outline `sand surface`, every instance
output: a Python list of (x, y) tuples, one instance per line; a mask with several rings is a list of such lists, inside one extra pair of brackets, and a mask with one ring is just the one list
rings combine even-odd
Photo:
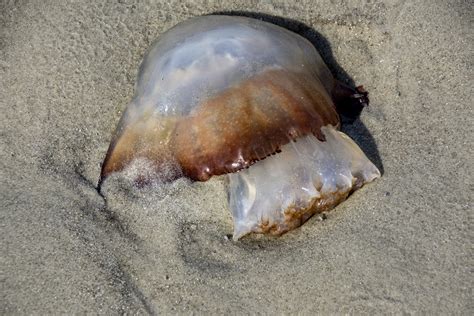
[[(220, 313), (393, 313), (474, 314), (472, 295), (473, 238), (472, 229), (473, 169), (473, 10), (471, 1), (314, 1), (225, 1), (112, 1), (108, 2), (82, 1), (1, 1), (0, 6), (0, 165), (1, 281), (0, 314), (84, 313)], [(117, 121), (132, 96), (137, 68), (150, 42), (173, 25), (188, 18), (214, 12), (243, 10), (264, 13), (262, 17), (298, 32), (315, 43), (337, 77), (364, 85), (370, 93), (371, 105), (354, 124), (345, 129), (384, 173), (382, 178), (360, 190), (320, 221), (316, 216), (300, 228), (279, 238), (252, 236), (235, 243), (226, 237), (233, 231), (222, 181), (218, 179), (205, 183), (191, 184), (182, 180), (169, 185), (136, 189), (126, 179), (112, 176), (103, 187), (106, 201), (95, 191), (100, 167)]]

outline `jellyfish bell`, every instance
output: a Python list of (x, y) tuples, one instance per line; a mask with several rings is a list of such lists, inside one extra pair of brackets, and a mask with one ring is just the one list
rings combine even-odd
[(299, 226), (313, 214), (331, 209), (346, 198), (350, 192), (380, 176), (378, 170), (351, 139), (337, 129), (341, 126), (335, 106), (368, 103), (367, 94), (363, 89), (351, 89), (334, 79), (312, 44), (302, 37), (276, 25), (249, 18), (225, 16), (205, 16), (191, 19), (181, 23), (164, 33), (150, 48), (143, 61), (139, 71), (135, 96), (121, 118), (102, 166), (100, 183), (111, 173), (122, 170), (138, 159), (146, 159), (159, 176), (163, 167), (171, 162), (178, 167), (167, 173), (165, 179), (170, 180), (183, 176), (198, 181), (205, 181), (213, 176), (224, 175), (228, 177), (229, 204), (234, 220), (234, 238), (237, 239), (250, 232), (280, 234)]

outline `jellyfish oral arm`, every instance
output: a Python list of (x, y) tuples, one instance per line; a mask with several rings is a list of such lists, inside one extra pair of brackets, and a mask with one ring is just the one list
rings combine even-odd
[(351, 192), (380, 176), (379, 170), (350, 138), (330, 125), (321, 128), (327, 140), (321, 141), (312, 135), (300, 138), (295, 142), (291, 142), (283, 146), (280, 154), (258, 162), (249, 168), (229, 175), (229, 203), (234, 219), (234, 239), (236, 240), (249, 233), (267, 233), (279, 235), (299, 226), (314, 214), (330, 210), (338, 204), (346, 199)]

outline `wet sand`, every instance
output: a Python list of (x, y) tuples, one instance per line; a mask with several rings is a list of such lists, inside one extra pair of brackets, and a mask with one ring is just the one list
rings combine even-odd
[[(138, 3), (42, 2), (0, 3), (0, 133), (1, 285), (1, 314), (86, 313), (259, 313), (391, 313), (472, 314), (472, 210), (473, 158), (472, 61), (472, 4), (468, 1), (436, 1), (422, 3), (414, 1), (349, 1), (331, 5), (330, 1), (272, 1), (198, 1)], [(338, 78), (357, 85), (363, 84), (370, 94), (371, 103), (356, 122), (344, 128), (383, 172), (383, 177), (362, 188), (322, 219), (315, 216), (300, 228), (281, 237), (249, 236), (236, 243), (226, 237), (233, 232), (222, 179), (192, 184), (183, 179), (167, 185), (136, 189), (125, 177), (111, 176), (103, 186), (104, 199), (96, 190), (101, 164), (117, 121), (132, 96), (137, 69), (147, 47), (162, 32), (188, 17), (216, 12), (241, 14), (243, 10), (261, 13), (256, 16), (294, 30), (314, 43)]]

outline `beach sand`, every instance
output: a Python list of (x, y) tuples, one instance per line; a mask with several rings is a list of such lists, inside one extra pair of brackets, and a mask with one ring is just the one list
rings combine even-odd
[[(0, 313), (5, 314), (83, 313), (126, 314), (191, 313), (301, 313), (305, 314), (378, 313), (474, 314), (472, 299), (472, 247), (473, 151), (472, 61), (473, 44), (471, 1), (411, 1), (225, 1), (98, 2), (82, 1), (3, 1), (0, 5), (0, 126), (1, 292)], [(105, 200), (96, 191), (101, 165), (112, 134), (124, 108), (131, 99), (139, 63), (150, 43), (168, 28), (190, 17), (217, 12), (240, 14), (250, 10), (256, 16), (294, 30), (314, 42), (337, 77), (368, 89), (371, 103), (355, 123), (344, 128), (383, 172), (383, 177), (362, 188), (322, 219), (316, 215), (301, 227), (279, 238), (254, 235), (235, 243), (227, 237), (233, 232), (222, 178), (195, 184), (180, 180), (168, 185), (134, 188), (123, 176), (110, 176), (103, 189)]]

